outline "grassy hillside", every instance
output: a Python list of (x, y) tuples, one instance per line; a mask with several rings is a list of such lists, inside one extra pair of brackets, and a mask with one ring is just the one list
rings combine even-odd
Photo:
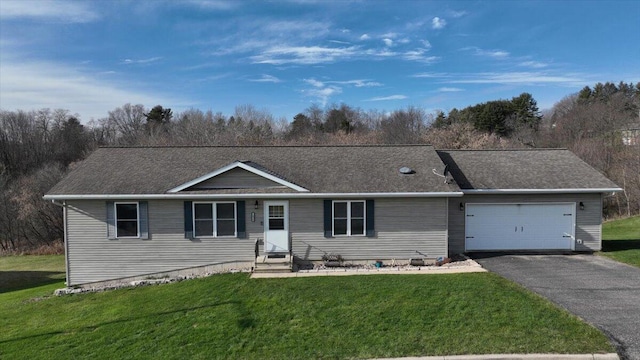
[(54, 283), (58, 283), (65, 278), (65, 261), (63, 255), (45, 255), (41, 256), (0, 256), (0, 293), (33, 287), (39, 285)]
[(603, 224), (603, 233), (602, 254), (613, 259), (635, 266), (640, 267), (640, 216), (607, 222)]
[[(298, 359), (317, 358), (336, 359), (479, 353), (588, 353), (613, 351), (604, 335), (541, 298), (492, 273), (443, 275), (396, 275), (275, 279), (252, 280), (245, 274), (229, 274), (165, 285), (51, 298), (50, 293), (63, 282), (1, 292), (0, 298), (0, 358), (88, 358), (97, 359), (128, 358), (187, 358)], [(13, 260), (15, 265), (32, 259), (24, 258)], [(2, 271), (7, 271), (7, 259), (2, 259)]]

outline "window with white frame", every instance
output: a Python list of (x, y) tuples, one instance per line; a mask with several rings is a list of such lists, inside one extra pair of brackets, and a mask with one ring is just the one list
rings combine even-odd
[(115, 202), (115, 219), (116, 237), (120, 238), (133, 237), (140, 237), (139, 228), (139, 204), (136, 202)]
[(194, 202), (193, 207), (194, 235), (197, 237), (209, 237), (236, 236), (236, 206), (235, 202)]
[(333, 235), (358, 236), (365, 235), (365, 200), (353, 201), (333, 201)]

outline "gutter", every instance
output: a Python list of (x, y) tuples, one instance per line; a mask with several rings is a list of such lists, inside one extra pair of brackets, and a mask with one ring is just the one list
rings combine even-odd
[(571, 193), (605, 193), (620, 192), (624, 190), (620, 188), (599, 188), (581, 189), (569, 188), (567, 189), (477, 189), (461, 190), (464, 195), (493, 194), (548, 194)]
[[(68, 240), (68, 222), (67, 205), (65, 200), (61, 203), (57, 203), (55, 199), (51, 199), (51, 203), (55, 205), (59, 206), (63, 208), (63, 239), (65, 251), (65, 268), (66, 272), (65, 277), (65, 284), (68, 288), (69, 284), (69, 277), (70, 271), (69, 260), (68, 253), (69, 255)], [(47, 201), (46, 196), (44, 197)]]
[(379, 193), (257, 193), (253, 194), (249, 193), (233, 194), (182, 194), (178, 193), (172, 194), (89, 194), (75, 195), (71, 194), (67, 195), (45, 195), (43, 199), (52, 201), (61, 200), (123, 200), (146, 199), (156, 200), (177, 199), (182, 199), (241, 198), (270, 199), (312, 198), (387, 198), (410, 197), (425, 198), (448, 197), (462, 197), (464, 192), (400, 192), (394, 193), (383, 192)]

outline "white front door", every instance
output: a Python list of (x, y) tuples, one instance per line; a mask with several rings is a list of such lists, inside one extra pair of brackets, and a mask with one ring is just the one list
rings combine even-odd
[(288, 201), (264, 201), (264, 249), (265, 253), (289, 253), (289, 234), (288, 230), (289, 226), (288, 211)]

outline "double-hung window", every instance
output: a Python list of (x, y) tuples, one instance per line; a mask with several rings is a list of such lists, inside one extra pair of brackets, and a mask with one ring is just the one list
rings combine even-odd
[(139, 204), (136, 202), (115, 202), (115, 221), (116, 237), (120, 238), (135, 237), (140, 237), (139, 224), (140, 215), (139, 212)]
[(346, 236), (361, 236), (365, 235), (365, 215), (365, 201), (361, 200), (355, 201), (348, 200), (350, 201), (333, 201), (333, 235), (337, 236), (341, 235)]
[(197, 237), (211, 237), (236, 236), (236, 202), (193, 202), (193, 223), (194, 235)]

